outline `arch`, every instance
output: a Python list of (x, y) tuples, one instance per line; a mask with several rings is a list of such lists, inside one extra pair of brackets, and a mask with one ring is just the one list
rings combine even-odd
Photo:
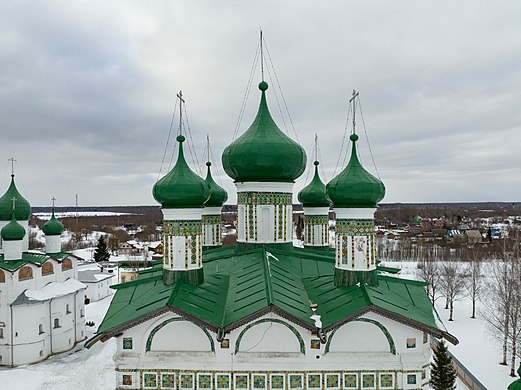
[(162, 322), (152, 329), (147, 339), (145, 352), (150, 352), (153, 339), (156, 333), (169, 323), (180, 321), (183, 321), (191, 323), (201, 329), (207, 337), (209, 341), (211, 350), (213, 352), (215, 352), (215, 347), (213, 339), (207, 329), (199, 327), (198, 325), (184, 318), (179, 317), (175, 318), (171, 318), (166, 320)]
[(51, 261), (46, 261), (42, 266), (41, 270), (42, 276), (49, 275), (54, 273), (54, 267)]
[(5, 283), (5, 279), (6, 279), (4, 271), (0, 269), (0, 283)]
[(68, 259), (63, 260), (62, 265), (61, 263), (62, 271), (64, 271), (69, 270), (73, 268), (71, 259), (66, 258)]
[(265, 318), (266, 319), (261, 319), (250, 324), (245, 327), (240, 333), (237, 338), (235, 345), (235, 353), (239, 352), (240, 343), (245, 333), (253, 327), (260, 324), (264, 323), (269, 322), (280, 324), (285, 326), (294, 334), (297, 339), (299, 343), (300, 351), (303, 354), (305, 354), (305, 344), (300, 334), (295, 327), (279, 319), (275, 319)]
[(19, 276), (19, 280), (24, 280), (33, 278), (33, 271), (31, 267), (29, 266), (25, 266), (20, 269), (18, 274)]
[[(366, 318), (358, 318), (353, 320), (353, 322), (363, 322), (370, 323), (378, 327), (382, 332), (385, 336), (389, 345), (389, 352), (394, 355), (396, 355), (396, 349), (394, 341), (390, 333), (385, 326), (381, 323), (375, 320)], [(325, 350), (324, 354), (329, 352), (331, 342), (336, 332), (339, 328), (334, 329), (330, 335), (326, 344)]]

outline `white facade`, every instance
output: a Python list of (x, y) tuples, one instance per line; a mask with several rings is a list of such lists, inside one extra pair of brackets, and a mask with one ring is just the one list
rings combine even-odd
[[(28, 251), (29, 232), (30, 234), (29, 223), (28, 221), (17, 221), (25, 230), (25, 236), (23, 237), (22, 244), (22, 251)], [(0, 254), (4, 253), (5, 249), (4, 247), (7, 242), (8, 244), (8, 241), (4, 241), (0, 236)], [(0, 230), (9, 223), (11, 221), (0, 221)]]
[(97, 301), (102, 299), (108, 296), (112, 295), (113, 292), (110, 286), (113, 282), (114, 274), (103, 272), (96, 270), (80, 270), (78, 273), (78, 280), (86, 286), (86, 290), (84, 292), (84, 296), (91, 301)]
[(332, 389), (428, 389), (428, 372), (431, 353), (427, 334), (375, 313), (368, 313), (328, 333), (326, 343), (321, 343), (317, 336), (310, 331), (274, 314), (269, 314), (258, 318), (227, 333), (222, 341), (218, 341), (215, 333), (207, 330), (172, 313), (166, 313), (122, 332), (118, 339), (118, 347), (115, 357), (118, 388), (125, 389), (169, 388), (186, 389), (204, 388), (205, 383), (220, 383), (208, 388), (231, 389)]
[[(29, 263), (14, 271), (0, 269), (0, 308), (0, 365), (13, 366), (33, 363), (44, 359), (53, 354), (71, 349), (76, 343), (85, 339), (84, 298), (83, 293), (85, 286), (76, 280), (77, 276), (76, 259), (71, 256), (60, 262), (49, 257), (40, 265)], [(40, 253), (39, 256), (46, 256)]]

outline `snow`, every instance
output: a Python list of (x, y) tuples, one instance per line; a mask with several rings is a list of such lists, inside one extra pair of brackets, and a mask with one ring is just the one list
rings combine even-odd
[(67, 295), (86, 288), (84, 284), (74, 279), (70, 279), (64, 282), (53, 282), (48, 284), (41, 289), (37, 290), (25, 290), (24, 295), (31, 300), (39, 301), (43, 301), (62, 296)]
[[(0, 381), (2, 389), (39, 390), (61, 390), (65, 389), (86, 390), (113, 390), (116, 386), (115, 367), (112, 357), (116, 349), (116, 339), (111, 339), (104, 343), (98, 342), (90, 349), (83, 348), (83, 343), (79, 343), (74, 350), (54, 356), (40, 363), (14, 368), (0, 369)], [(86, 306), (86, 321), (94, 321), (97, 327), (106, 313), (113, 295)], [(96, 328), (86, 327), (87, 338), (92, 338)]]
[[(488, 390), (504, 390), (515, 378), (509, 376), (510, 370), (508, 366), (499, 365), (501, 358), (501, 344), (488, 327), (486, 322), (481, 314), (481, 304), (478, 300), (476, 319), (470, 319), (472, 303), (470, 298), (466, 297), (454, 303), (454, 321), (448, 321), (449, 311), (444, 308), (445, 301), (441, 298), (436, 301), (435, 307), (448, 332), (453, 335), (459, 340), (459, 344), (455, 346), (449, 344), (449, 350)], [(411, 278), (416, 276), (417, 262), (385, 262), (386, 266), (402, 268), (400, 275)], [(464, 384), (457, 387), (465, 390)]]
[[(77, 214), (74, 210), (69, 212), (55, 212), (55, 217), (59, 219), (59, 218), (70, 217), (76, 217), (76, 215), (83, 217), (104, 216), (113, 216), (132, 215), (131, 213), (113, 212), (91, 211), (78, 211)], [(48, 212), (40, 212), (38, 213), (34, 213), (35, 216), (42, 220), (49, 220), (52, 214)]]

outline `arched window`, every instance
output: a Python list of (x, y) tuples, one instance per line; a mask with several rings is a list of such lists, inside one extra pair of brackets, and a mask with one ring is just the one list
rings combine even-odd
[(72, 269), (72, 261), (69, 259), (65, 259), (62, 263), (62, 271), (68, 270)]
[(24, 280), (33, 278), (33, 273), (32, 268), (28, 266), (23, 266), (19, 271), (19, 280)]
[(54, 321), (54, 328), (59, 328), (60, 326), (59, 318), (55, 318)]
[(49, 261), (48, 261), (44, 263), (41, 270), (43, 276), (51, 274), (55, 273), (54, 272), (53, 264)]
[(5, 281), (5, 274), (3, 270), (0, 270), (0, 283), (4, 283)]

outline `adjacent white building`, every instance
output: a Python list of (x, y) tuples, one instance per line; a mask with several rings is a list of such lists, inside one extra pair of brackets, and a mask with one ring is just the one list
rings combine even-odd
[[(63, 231), (63, 225), (53, 216), (43, 227), (46, 238), (46, 252), (28, 251), (28, 237), (26, 230), (30, 213), (30, 205), (19, 193), (13, 179), (7, 192), (0, 200), (0, 218), (4, 220), (1, 224), (0, 271), (0, 366), (15, 366), (37, 362), (57, 353), (69, 350), (85, 338), (84, 293), (86, 286), (77, 280), (77, 257), (61, 251), (60, 236)], [(17, 222), (17, 218), (22, 218), (22, 224)]]
[(113, 291), (109, 288), (113, 281), (114, 274), (104, 271), (100, 269), (87, 269), (83, 270), (78, 270), (78, 280), (86, 286), (85, 297), (92, 301), (97, 301), (102, 299), (108, 296), (112, 295)]

